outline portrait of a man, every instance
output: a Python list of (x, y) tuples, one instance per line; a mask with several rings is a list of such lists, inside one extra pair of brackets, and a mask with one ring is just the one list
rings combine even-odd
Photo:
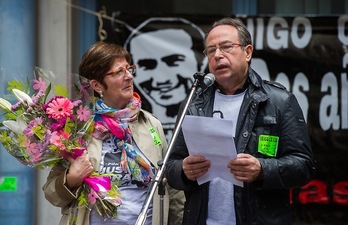
[(168, 139), (171, 137), (180, 103), (186, 98), (190, 91), (193, 81), (193, 74), (197, 72), (202, 72), (206, 69), (207, 61), (203, 53), (203, 43), (204, 33), (199, 27), (187, 20), (182, 18), (150, 18), (139, 25), (129, 36), (124, 44), (127, 50), (131, 53), (134, 64), (138, 67), (134, 78), (134, 82), (136, 89), (142, 97), (143, 102), (149, 103), (147, 109), (153, 113), (162, 123)]

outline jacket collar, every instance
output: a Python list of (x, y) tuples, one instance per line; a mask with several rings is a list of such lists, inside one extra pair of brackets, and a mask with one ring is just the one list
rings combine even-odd
[(261, 76), (251, 68), (249, 66), (248, 76), (249, 74), (249, 85), (247, 91), (247, 93), (250, 98), (250, 100), (252, 99), (256, 101), (256, 102), (260, 102), (265, 101), (269, 98), (262, 87), (263, 83)]
[(148, 119), (145, 114), (143, 110), (144, 109), (140, 109), (139, 114), (136, 120), (133, 121), (144, 121), (146, 123)]
[(262, 80), (261, 76), (250, 67), (249, 68), (248, 72), (249, 82), (256, 87), (259, 87), (257, 88), (261, 87)]

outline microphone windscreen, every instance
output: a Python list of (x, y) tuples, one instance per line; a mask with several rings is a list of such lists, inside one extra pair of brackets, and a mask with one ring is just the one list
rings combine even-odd
[(211, 73), (209, 73), (205, 75), (203, 80), (204, 84), (208, 87), (212, 85), (215, 81), (215, 76)]

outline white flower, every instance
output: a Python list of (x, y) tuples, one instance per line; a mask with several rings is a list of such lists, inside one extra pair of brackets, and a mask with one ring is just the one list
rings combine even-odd
[(6, 112), (11, 111), (11, 108), (12, 106), (10, 102), (2, 98), (0, 98), (0, 108)]
[(31, 104), (33, 102), (30, 96), (23, 92), (17, 89), (12, 89), (13, 94), (14, 94), (17, 99), (23, 102), (25, 101), (29, 104)]
[(5, 126), (14, 132), (18, 134), (23, 134), (24, 129), (27, 127), (27, 124), (24, 119), (24, 115), (23, 114), (19, 116), (18, 116), (16, 120), (17, 121), (9, 120), (3, 121), (3, 125)]

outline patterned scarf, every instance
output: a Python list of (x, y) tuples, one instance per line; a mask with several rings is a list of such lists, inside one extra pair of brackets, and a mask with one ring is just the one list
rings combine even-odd
[(128, 123), (137, 119), (141, 106), (141, 100), (139, 95), (134, 92), (133, 96), (124, 109), (109, 108), (100, 98), (96, 104), (95, 128), (92, 136), (101, 140), (112, 136), (116, 147), (121, 150), (121, 161), (120, 165), (122, 170), (126, 173), (132, 173), (132, 179), (144, 183), (148, 183), (154, 176), (150, 165), (145, 161), (141, 155), (137, 154), (132, 145), (132, 135)]

